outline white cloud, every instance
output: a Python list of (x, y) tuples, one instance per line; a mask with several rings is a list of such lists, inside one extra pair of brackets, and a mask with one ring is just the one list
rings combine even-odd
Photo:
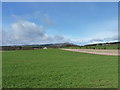
[(20, 22), (13, 23), (11, 26), (13, 31), (13, 35), (14, 39), (19, 40), (24, 40), (28, 39), (26, 40), (30, 39), (28, 40), (32, 39), (32, 40), (36, 38), (40, 38), (44, 40), (46, 36), (44, 33), (44, 29), (43, 26), (37, 26), (35, 23), (26, 21), (18, 21)]
[(64, 37), (59, 35), (51, 36), (47, 34), (44, 27), (42, 26), (40, 26), (34, 23), (35, 22), (30, 22), (25, 20), (21, 20), (12, 24), (11, 25), (11, 32), (5, 32), (7, 31), (3, 30), (3, 45), (13, 45), (18, 44), (16, 45), (21, 44), (41, 44), (50, 43), (59, 42), (64, 40)]
[(85, 38), (71, 38), (65, 37), (61, 35), (54, 35), (52, 36), (48, 34), (43, 26), (38, 25), (33, 22), (28, 21), (24, 20), (21, 20), (12, 24), (11, 25), (11, 33), (10, 31), (8, 32), (4, 30), (3, 30), (2, 34), (3, 38), (3, 45), (10, 45), (27, 44), (39, 44), (54, 43), (58, 43), (69, 42), (74, 43), (80, 45), (91, 44), (96, 43), (109, 42), (118, 41), (118, 35), (117, 31), (116, 33), (109, 32), (107, 36), (105, 32), (101, 33), (100, 33), (94, 36), (95, 37)]
[[(103, 23), (105, 24), (98, 23), (94, 25), (91, 24), (90, 26), (87, 26), (89, 31), (90, 31), (89, 29), (93, 30), (97, 30), (91, 33), (86, 34), (86, 37), (82, 38), (78, 37), (79, 38), (73, 38), (61, 35), (54, 35), (52, 36), (47, 33), (45, 28), (47, 24), (49, 26), (54, 25), (53, 21), (50, 18), (47, 14), (42, 14), (38, 11), (31, 15), (24, 15), (25, 17), (23, 18), (19, 16), (13, 14), (12, 17), (16, 19), (14, 23), (11, 24), (11, 29), (6, 31), (4, 29), (3, 32), (3, 42), (2, 40), (3, 45), (7, 45), (30, 44), (39, 44), (54, 43), (58, 43), (69, 42), (81, 45), (96, 43), (108, 42), (117, 41), (118, 41), (118, 32), (116, 26), (117, 22), (116, 20), (112, 20), (105, 22)], [(38, 20), (42, 23), (38, 23), (41, 25), (39, 25), (34, 22), (32, 22), (28, 20), (29, 18), (36, 19), (38, 22)], [(27, 16), (28, 18), (28, 19), (26, 18)], [(111, 28), (114, 27), (116, 28)], [(92, 26), (92, 28), (90, 27)], [(8, 31), (10, 32), (7, 32)]]
[(83, 38), (78, 38), (80, 37), (72, 39), (73, 42), (84, 45), (87, 44), (102, 43), (110, 42), (114, 42), (118, 41), (118, 20), (116, 18), (112, 18), (112, 19), (102, 22), (100, 22), (92, 23), (87, 26), (87, 30), (85, 30), (90, 32), (86, 32), (86, 35), (84, 36), (81, 37)]
[(38, 22), (36, 23), (42, 24), (46, 26), (53, 26), (56, 24), (54, 22), (48, 14), (44, 14), (39, 11), (35, 11), (35, 12), (31, 14), (31, 13), (21, 15), (21, 16), (13, 14), (11, 15), (12, 19), (16, 21), (23, 20), (28, 20), (26, 21), (33, 20)]
[(79, 38), (71, 39), (71, 42), (74, 43), (79, 44), (77, 45), (82, 45), (91, 44), (100, 43), (113, 42), (117, 42), (118, 40), (118, 35), (116, 34), (117, 35), (112, 35), (108, 37), (104, 36), (105, 37), (99, 37), (95, 38), (97, 37), (85, 38), (80, 38), (82, 39)]
[[(2, 39), (3, 37), (2, 45), (11, 45), (26, 44), (39, 44), (54, 43), (62, 42), (64, 41), (64, 37), (60, 35), (54, 35), (52, 36), (48, 34), (47, 33), (45, 29), (45, 28), (49, 26), (53, 26), (54, 24), (54, 22), (53, 22), (48, 14), (43, 14), (39, 12), (41, 11), (36, 11), (35, 13), (31, 14), (27, 14), (20, 16), (13, 14), (12, 13), (12, 18), (14, 22), (10, 25), (10, 29), (6, 31), (5, 30), (1, 30), (3, 31), (3, 35)], [(33, 19), (33, 21), (38, 21), (37, 24), (28, 19)], [(39, 24), (41, 25), (38, 25)]]

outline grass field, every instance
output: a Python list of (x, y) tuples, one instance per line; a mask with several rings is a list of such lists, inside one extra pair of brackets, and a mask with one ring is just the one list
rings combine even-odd
[(76, 47), (68, 47), (66, 48), (77, 49), (120, 49), (120, 47), (117, 45), (106, 45), (102, 46), (98, 45), (100, 46), (88, 46)]
[(105, 56), (99, 55), (85, 54), (77, 52), (63, 51), (64, 50), (54, 49), (49, 49), (45, 50), (31, 50), (11, 51), (7, 51), (3, 52), (3, 87), (6, 88), (117, 88), (118, 86), (118, 57), (116, 56)]

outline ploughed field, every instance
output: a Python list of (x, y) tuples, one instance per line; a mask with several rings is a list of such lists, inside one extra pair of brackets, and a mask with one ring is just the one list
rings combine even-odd
[(57, 49), (47, 49), (45, 50), (26, 50), (12, 51), (8, 51), (2, 52), (3, 54), (3, 65), (3, 87), (6, 88), (117, 88), (118, 86), (118, 57), (116, 56), (110, 56), (100, 55), (88, 54), (77, 52), (73, 52)]

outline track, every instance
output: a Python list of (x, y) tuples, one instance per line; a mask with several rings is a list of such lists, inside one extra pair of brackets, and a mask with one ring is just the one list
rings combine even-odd
[(95, 54), (103, 55), (116, 56), (120, 56), (120, 53), (119, 55), (118, 50), (105, 50), (91, 49), (61, 49), (64, 50), (78, 52), (86, 53)]

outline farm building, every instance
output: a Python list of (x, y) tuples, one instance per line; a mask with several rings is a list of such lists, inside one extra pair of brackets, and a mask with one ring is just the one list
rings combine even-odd
[(45, 49), (47, 49), (47, 47), (42, 48)]

